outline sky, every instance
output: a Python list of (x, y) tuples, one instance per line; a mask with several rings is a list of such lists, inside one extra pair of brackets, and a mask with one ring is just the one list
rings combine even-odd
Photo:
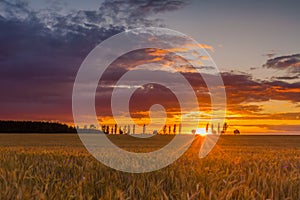
[[(111, 0), (103, 1), (89, 0), (83, 1), (71, 0), (1, 0), (0, 5), (0, 112), (0, 120), (37, 120), (58, 121), (72, 124), (72, 92), (75, 78), (81, 64), (91, 50), (103, 41), (114, 35), (133, 28), (164, 27), (178, 31), (193, 38), (206, 49), (221, 73), (227, 96), (226, 120), (229, 125), (228, 133), (237, 128), (243, 133), (273, 133), (294, 134), (300, 131), (300, 50), (299, 1), (294, 0), (280, 1), (269, 0), (259, 1), (238, 1), (204, 0), (196, 1), (168, 0), (164, 1), (154, 0)], [(184, 76), (189, 78), (194, 90), (201, 91), (197, 97), (202, 109), (200, 126), (204, 126), (210, 120), (204, 116), (210, 116), (210, 97), (202, 77), (189, 70), (187, 62), (167, 52), (150, 49), (123, 56), (116, 60), (103, 78), (105, 87), (97, 87), (96, 108), (100, 123), (111, 123), (110, 96), (113, 89), (112, 84), (133, 66), (147, 64), (151, 72), (162, 73), (157, 66), (167, 64), (181, 72)], [(145, 90), (134, 93), (136, 99), (129, 105), (132, 110), (131, 116), (138, 123), (148, 123), (149, 119), (147, 112), (152, 105), (158, 103), (164, 105), (171, 123), (176, 123), (179, 106), (178, 101), (167, 88), (155, 85), (148, 85)]]

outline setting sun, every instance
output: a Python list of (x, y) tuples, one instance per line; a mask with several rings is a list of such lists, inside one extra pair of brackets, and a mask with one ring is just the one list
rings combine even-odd
[(201, 136), (205, 136), (209, 134), (210, 133), (205, 131), (207, 130), (204, 128), (197, 128), (196, 133), (196, 134)]

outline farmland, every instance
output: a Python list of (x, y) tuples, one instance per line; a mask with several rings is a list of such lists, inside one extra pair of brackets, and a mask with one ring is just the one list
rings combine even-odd
[[(300, 136), (221, 136), (213, 151), (203, 159), (198, 158), (199, 149), (203, 138), (198, 136), (188, 151), (171, 165), (158, 171), (140, 174), (134, 174), (117, 171), (102, 164), (92, 157), (85, 149), (77, 135), (69, 134), (0, 134), (0, 199), (300, 199)], [(140, 141), (136, 142), (124, 143), (128, 136), (109, 136), (116, 144), (128, 150), (149, 151), (159, 148), (171, 140), (173, 136), (156, 136), (152, 145)]]

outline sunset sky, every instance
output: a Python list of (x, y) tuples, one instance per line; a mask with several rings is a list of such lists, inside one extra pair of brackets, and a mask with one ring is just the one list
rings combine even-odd
[[(300, 14), (300, 2), (296, 0), (276, 1), (272, 0), (250, 1), (196, 0), (192, 1), (170, 0), (163, 1), (155, 0), (109, 0), (105, 1), (93, 0), (80, 1), (76, 0), (1, 0), (0, 5), (0, 116), (0, 120), (52, 120), (72, 124), (72, 90), (77, 72), (82, 62), (92, 49), (102, 41), (125, 30), (142, 27), (166, 27), (183, 33), (195, 39), (207, 51), (218, 67), (224, 82), (227, 99), (227, 113), (226, 120), (229, 125), (229, 133), (237, 128), (243, 133), (277, 133), (292, 134), (299, 133), (300, 127)], [(201, 77), (188, 69), (186, 61), (169, 52), (152, 49), (146, 49), (131, 55), (125, 55), (116, 60), (103, 77), (106, 87), (99, 87), (97, 91), (96, 106), (100, 121), (111, 120), (110, 100), (107, 96), (113, 89), (110, 85), (118, 80), (130, 66), (149, 64), (151, 70), (160, 73), (159, 65), (168, 64), (188, 78), (195, 91), (199, 91), (198, 101), (202, 111), (203, 127), (208, 121), (204, 115), (209, 115), (210, 99), (209, 94)], [(178, 110), (178, 101), (167, 88), (149, 84), (145, 90), (135, 92), (136, 100), (129, 106), (132, 110), (131, 116), (143, 123), (148, 121), (143, 113), (154, 103), (161, 103), (174, 124)], [(203, 55), (202, 62), (207, 59)], [(154, 97), (149, 99), (149, 93)]]

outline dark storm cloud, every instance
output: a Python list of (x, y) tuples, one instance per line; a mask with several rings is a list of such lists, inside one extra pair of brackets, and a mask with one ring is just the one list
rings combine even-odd
[(120, 0), (104, 1), (100, 8), (93, 10), (81, 10), (63, 14), (57, 12), (53, 9), (49, 9), (37, 11), (32, 10), (25, 1), (19, 0), (5, 1), (0, 1), (0, 90), (1, 94), (0, 103), (0, 118), (15, 118), (19, 117), (34, 119), (34, 115), (45, 116), (53, 116), (56, 114), (60, 120), (66, 120), (66, 115), (71, 116), (71, 100), (72, 86), (78, 69), (85, 56), (100, 42), (109, 37), (122, 31), (127, 28), (146, 26), (162, 26), (163, 22), (159, 19), (151, 18), (154, 14), (179, 9), (186, 4), (186, 1), (130, 1)]
[(263, 66), (263, 67), (277, 69), (281, 70), (285, 70), (286, 69), (292, 71), (290, 72), (300, 73), (300, 54), (294, 54), (292, 55), (282, 56), (267, 60), (267, 61)]
[(149, 18), (157, 13), (176, 10), (182, 8), (189, 1), (179, 0), (178, 1), (168, 0), (163, 1), (157, 0), (108, 0), (103, 2), (101, 6), (96, 10), (82, 10), (64, 15), (59, 14), (52, 11), (44, 13), (44, 12), (39, 13), (38, 15), (42, 20), (51, 30), (63, 35), (68, 34), (77, 34), (82, 36), (86, 35), (102, 36), (102, 38), (93, 38), (95, 42), (99, 42), (110, 35), (110, 30), (113, 29), (122, 30), (131, 28), (151, 26), (164, 26), (163, 22), (157, 18)]
[(29, 9), (28, 7), (28, 3), (24, 2), (26, 1), (14, 0), (9, 1), (5, 0), (1, 0), (3, 1), (0, 1), (0, 16), (3, 18), (9, 19), (22, 20), (26, 19), (31, 18), (34, 16), (34, 12)]
[[(33, 12), (24, 1), (0, 1), (0, 90), (1, 94), (0, 103), (0, 118), (41, 119), (56, 119), (64, 121), (71, 120), (71, 100), (73, 83), (78, 69), (85, 56), (101, 41), (128, 28), (144, 26), (163, 26), (163, 21), (151, 18), (154, 14), (179, 9), (184, 6), (186, 1), (141, 1), (129, 1), (115, 0), (104, 2), (99, 9), (86, 11), (82, 10), (63, 15), (52, 11)], [(255, 113), (260, 111), (259, 106), (246, 106), (242, 103), (265, 101), (272, 99), (300, 102), (300, 97), (299, 93), (300, 83), (291, 84), (281, 81), (257, 81), (247, 74), (239, 74), (232, 72), (222, 74), (227, 93), (228, 108), (236, 112), (242, 112)], [(299, 54), (280, 57), (268, 60), (264, 66), (269, 68), (284, 69), (295, 67), (299, 70)], [(186, 71), (182, 73), (188, 78), (196, 91), (199, 91), (199, 101), (202, 105), (209, 102), (209, 95), (204, 82), (198, 74)], [(107, 71), (106, 81), (110, 84), (127, 71), (121, 67), (116, 71)], [(136, 55), (135, 60), (146, 58), (150, 61), (160, 57), (148, 51), (148, 58), (144, 54)], [(153, 93), (154, 98), (161, 99), (161, 93)], [(176, 99), (172, 102), (166, 98), (171, 106), (176, 104)], [(168, 60), (168, 56), (160, 56), (164, 60)], [(105, 97), (99, 97), (101, 101), (105, 102)]]
[[(292, 110), (284, 110), (284, 106), (282, 109), (282, 113), (265, 113), (263, 107), (259, 105), (259, 102), (266, 102), (272, 100), (288, 101), (297, 105), (300, 101), (300, 82), (294, 83), (289, 83), (281, 81), (263, 81), (255, 80), (252, 76), (243, 74), (237, 74), (232, 72), (230, 73), (222, 73), (224, 84), (226, 89), (227, 101), (227, 110), (233, 114), (232, 116), (230, 115), (226, 118), (239, 120), (243, 119), (252, 120), (267, 120), (271, 119), (276, 120), (294, 120), (299, 119), (300, 113)], [(257, 105), (251, 105), (251, 103), (255, 103)]]
[(284, 76), (274, 77), (275, 79), (282, 80), (296, 80), (300, 78), (300, 76), (298, 75), (294, 76)]
[(242, 74), (237, 74), (230, 72), (232, 73), (222, 73), (223, 80), (226, 87), (227, 97), (229, 104), (237, 105), (239, 104), (251, 102), (256, 102), (272, 100), (283, 100), (290, 101), (295, 103), (300, 101), (300, 82), (293, 83), (289, 83), (281, 81), (261, 81), (253, 79), (252, 75)]
[[(283, 113), (281, 116), (268, 113), (264, 113), (261, 107), (257, 105), (247, 105), (250, 103), (265, 102), (271, 100), (275, 100), (288, 101), (294, 103), (300, 103), (300, 82), (293, 83), (289, 83), (282, 81), (275, 80), (273, 81), (265, 81), (255, 80), (251, 75), (243, 74), (239, 74), (232, 72), (229, 73), (222, 73), (224, 84), (226, 89), (227, 101), (227, 109), (233, 113), (240, 114), (243, 118), (245, 115), (247, 119), (280, 119), (280, 117), (287, 119), (289, 118), (289, 113)], [(235, 119), (235, 117), (230, 117), (231, 119)], [(238, 116), (237, 119), (241, 119)]]
[[(278, 119), (279, 116), (261, 114), (263, 110), (261, 106), (257, 105), (251, 105), (251, 103), (263, 102), (271, 100), (275, 100), (288, 101), (294, 103), (300, 102), (300, 82), (294, 83), (289, 83), (282, 81), (275, 80), (267, 81), (262, 81), (254, 79), (251, 75), (243, 73), (231, 72), (225, 72), (221, 74), (224, 82), (227, 98), (227, 106), (228, 110), (234, 113), (242, 115), (247, 115), (247, 119), (251, 115), (255, 115), (255, 118), (260, 117), (264, 119), (271, 117)], [(198, 99), (201, 110), (209, 110), (211, 105), (209, 92), (205, 82), (201, 76), (195, 72), (182, 72), (182, 73), (192, 86)], [(110, 105), (110, 99), (113, 88), (101, 88), (102, 92), (99, 91), (97, 99), (100, 100), (102, 108), (98, 107), (98, 109), (109, 115), (111, 115), (107, 109)], [(172, 105), (178, 101), (175, 99), (161, 98), (163, 93), (158, 92), (154, 93), (152, 91), (152, 98), (160, 101), (158, 102)], [(114, 79), (107, 79), (113, 76), (107, 76), (105, 80), (107, 81), (106, 84), (114, 84)], [(148, 97), (144, 96), (144, 100), (138, 101), (142, 104), (147, 101)], [(177, 81), (170, 78), (170, 84)], [(158, 70), (157, 73), (158, 75), (162, 72)], [(205, 75), (208, 76), (213, 76), (209, 78), (214, 78), (213, 75)], [(105, 101), (107, 106), (103, 106)]]

